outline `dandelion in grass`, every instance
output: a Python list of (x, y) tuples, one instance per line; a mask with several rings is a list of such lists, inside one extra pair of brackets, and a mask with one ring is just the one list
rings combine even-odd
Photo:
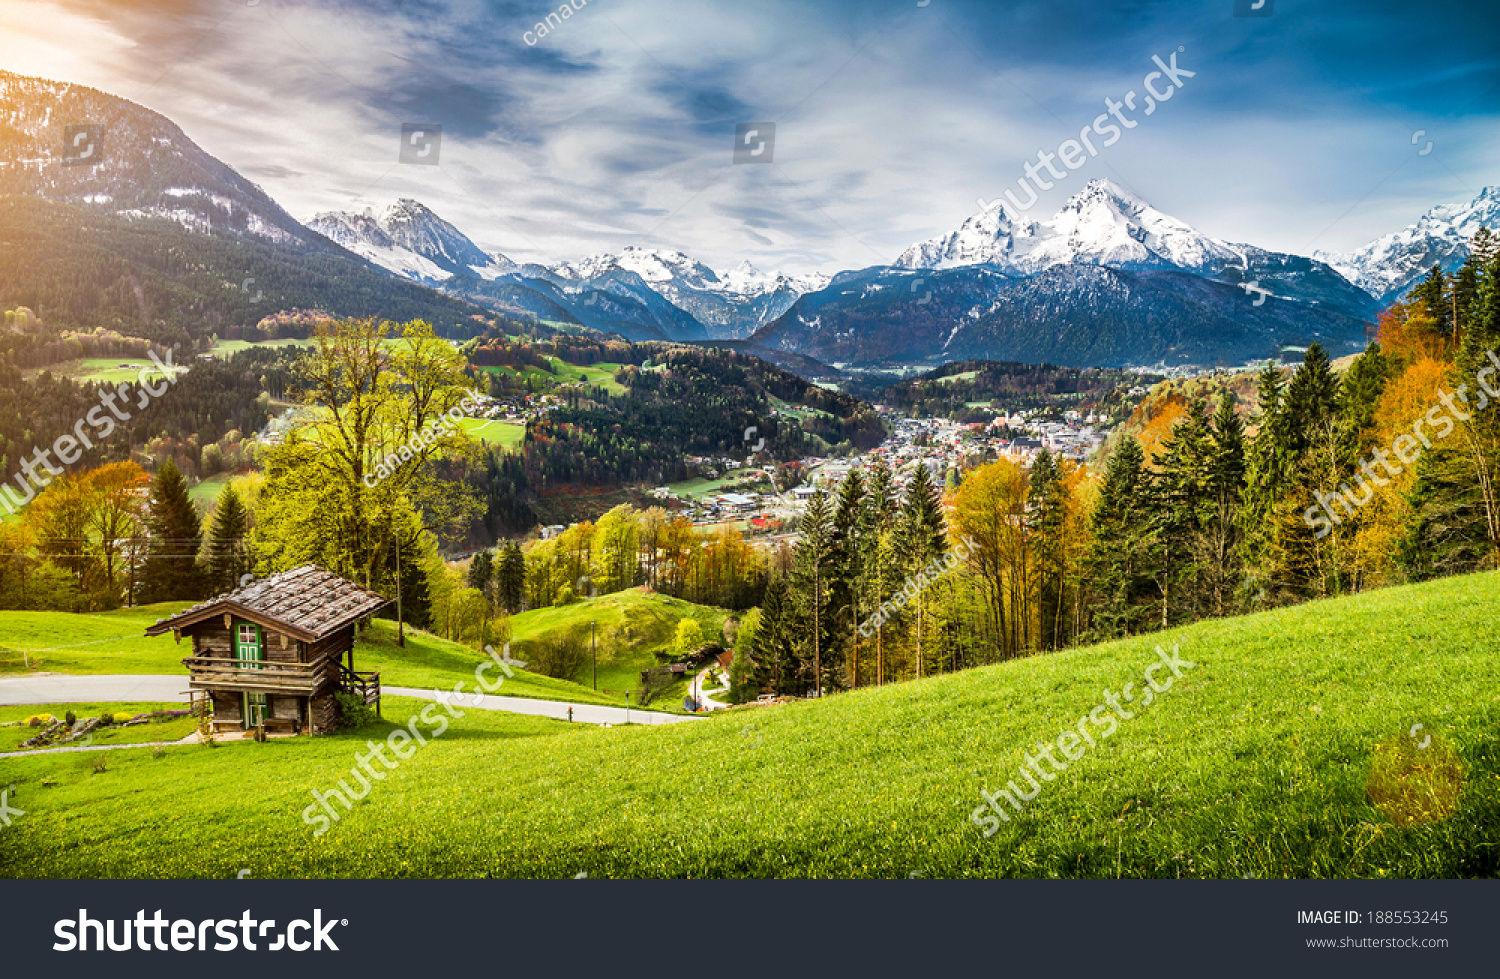
[(1367, 788), (1370, 799), (1392, 821), (1403, 828), (1437, 822), (1453, 814), (1461, 797), (1465, 779), (1464, 765), (1458, 754), (1435, 734), (1419, 733), (1391, 737), (1375, 746)]

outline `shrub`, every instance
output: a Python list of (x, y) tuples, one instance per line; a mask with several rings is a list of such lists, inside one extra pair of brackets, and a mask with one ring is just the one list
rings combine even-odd
[(373, 723), (376, 718), (375, 712), (358, 695), (345, 691), (336, 691), (334, 696), (338, 709), (339, 721), (338, 726), (345, 729), (356, 730)]
[(127, 712), (118, 712), (113, 714), (113, 719), (115, 723), (122, 724), (133, 719), (133, 716)]
[(589, 645), (581, 636), (571, 633), (552, 634), (528, 645), (526, 651), (529, 655), (528, 670), (562, 680), (575, 680), (588, 668), (590, 661)]
[(114, 723), (114, 713), (106, 711), (100, 715), (99, 719), (101, 726), (107, 726)]

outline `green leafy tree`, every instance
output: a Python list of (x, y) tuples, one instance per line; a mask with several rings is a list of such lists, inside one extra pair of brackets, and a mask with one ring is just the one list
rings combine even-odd
[(678, 623), (675, 632), (675, 649), (678, 657), (686, 657), (704, 645), (703, 629), (696, 619), (686, 618)]

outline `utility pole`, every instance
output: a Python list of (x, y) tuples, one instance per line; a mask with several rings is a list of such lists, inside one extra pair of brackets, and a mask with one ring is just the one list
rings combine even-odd
[(396, 600), (398, 616), (398, 646), (404, 648), (404, 620), (402, 612), (402, 588), (400, 558), (400, 541), (398, 532), (395, 539), (396, 549), (395, 559), (396, 569)]

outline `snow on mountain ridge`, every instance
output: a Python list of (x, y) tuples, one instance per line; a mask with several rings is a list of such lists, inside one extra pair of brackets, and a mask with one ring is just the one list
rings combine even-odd
[(1388, 299), (1405, 290), (1436, 264), (1449, 271), (1461, 264), (1469, 255), (1469, 241), (1480, 227), (1500, 228), (1500, 186), (1486, 186), (1470, 201), (1434, 206), (1405, 228), (1381, 237), (1350, 253), (1315, 252), (1314, 257), (1327, 263), (1352, 283), (1378, 299)]
[(1134, 195), (1105, 179), (1094, 179), (1068, 201), (1047, 221), (1020, 222), (1012, 219), (1003, 204), (994, 204), (966, 220), (956, 232), (912, 245), (895, 262), (902, 268), (949, 268), (989, 263), (1011, 272), (1029, 275), (1062, 263), (1094, 264), (1125, 268), (1179, 268), (1195, 271), (1225, 266), (1241, 256), (1240, 251), (1228, 243), (1201, 234), (1185, 223), (1161, 212)]
[(470, 272), (490, 279), (515, 268), (515, 263), (503, 255), (486, 253), (455, 227), (419, 202), (409, 198), (401, 198), (383, 208), (378, 214), (371, 207), (362, 212), (322, 212), (309, 221), (307, 226), (374, 263), (403, 276), (429, 282), (442, 282), (461, 272)]

